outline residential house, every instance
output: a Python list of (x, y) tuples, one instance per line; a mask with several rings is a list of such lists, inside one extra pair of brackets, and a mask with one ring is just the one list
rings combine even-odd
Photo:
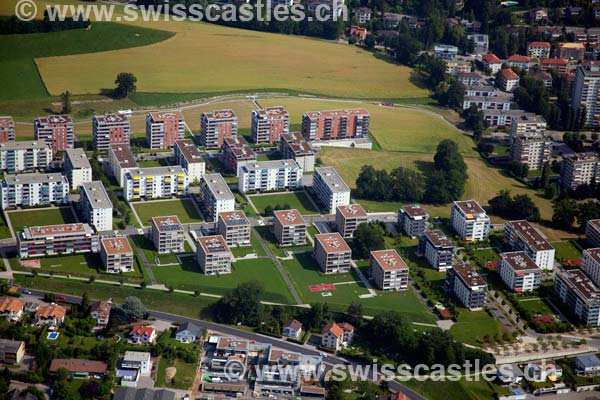
[(9, 321), (15, 322), (20, 320), (24, 313), (24, 303), (21, 301), (13, 297), (6, 297), (1, 299), (0, 300), (0, 317), (4, 318)]
[(440, 271), (444, 271), (450, 268), (454, 265), (454, 261), (455, 249), (452, 243), (442, 231), (438, 229), (439, 230), (426, 230), (420, 238), (419, 241), (419, 254), (424, 256), (432, 267)]
[(295, 319), (293, 319), (285, 322), (282, 328), (282, 336), (298, 340), (301, 338), (303, 331), (302, 327), (302, 323)]
[(502, 62), (495, 54), (487, 53), (489, 54), (484, 54), (482, 57), (482, 62), (485, 70), (490, 70), (491, 74), (495, 74), (499, 72), (502, 66)]
[(535, 41), (537, 42), (532, 42), (528, 43), (527, 48), (527, 53), (529, 57), (541, 59), (542, 58), (549, 58), (550, 56), (551, 44), (548, 42), (539, 42)]
[(445, 285), (447, 291), (455, 295), (463, 305), (466, 308), (472, 311), (478, 310), (482, 310), (487, 301), (487, 296), (488, 286), (486, 282), (477, 272), (474, 267), (468, 264), (457, 264), (447, 271)]
[(512, 92), (518, 87), (519, 83), (519, 76), (512, 69), (506, 68), (505, 69), (501, 69), (498, 75), (497, 82), (498, 86), (505, 92)]
[(562, 367), (552, 360), (533, 361), (528, 363), (525, 368), (525, 373), (528, 378), (536, 382), (545, 382), (549, 380), (554, 381), (559, 378), (562, 377), (563, 373)]
[(580, 355), (575, 357), (576, 371), (578, 375), (591, 376), (596, 376), (600, 375), (600, 359), (594, 354), (588, 354), (584, 355)]
[(406, 235), (413, 238), (421, 236), (426, 230), (429, 218), (429, 215), (420, 205), (417, 204), (413, 205), (407, 205), (402, 207), (398, 215), (398, 224)]
[(354, 327), (347, 323), (338, 324), (334, 322), (329, 322), (323, 329), (321, 333), (322, 334), (321, 345), (322, 347), (336, 351), (340, 350), (345, 347), (351, 342), (354, 332)]
[(508, 64), (511, 68), (513, 67), (517, 67), (521, 69), (526, 71), (529, 69), (530, 57), (526, 56), (518, 55), (510, 55), (507, 60)]
[(134, 325), (132, 329), (129, 334), (130, 340), (135, 343), (140, 344), (151, 344), (155, 342), (157, 335), (155, 328), (148, 326)]
[(490, 219), (483, 208), (474, 200), (468, 200), (466, 201), (455, 201), (452, 208), (451, 217), (452, 226), (459, 236), (466, 241), (478, 241), (487, 239), (490, 232)]
[(5, 339), (0, 338), (0, 362), (7, 364), (20, 364), (21, 360), (25, 354), (25, 350), (26, 346), (24, 341), (20, 341)]
[(108, 325), (111, 310), (112, 306), (110, 302), (104, 301), (95, 301), (91, 306), (91, 315), (96, 321), (96, 326), (102, 328)]
[(199, 326), (191, 322), (185, 322), (180, 324), (176, 331), (175, 335), (175, 339), (180, 342), (185, 343), (194, 343), (198, 341), (202, 338), (202, 328)]
[(539, 64), (542, 71), (546, 72), (553, 71), (558, 74), (566, 74), (567, 70), (568, 61), (566, 59), (556, 58), (541, 58)]
[(38, 308), (34, 315), (34, 322), (38, 325), (50, 325), (56, 327), (62, 325), (67, 312), (66, 308), (60, 305), (54, 304), (49, 304), (51, 305), (43, 306)]
[(53, 359), (50, 365), (50, 373), (56, 374), (59, 369), (63, 369), (67, 370), (72, 378), (96, 378), (101, 379), (105, 376), (107, 368), (107, 364), (100, 361), (81, 359)]

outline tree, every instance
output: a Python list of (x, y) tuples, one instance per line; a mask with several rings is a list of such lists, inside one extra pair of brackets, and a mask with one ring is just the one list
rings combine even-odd
[(63, 114), (69, 114), (72, 112), (72, 108), (71, 99), (70, 101), (71, 93), (68, 91), (66, 91), (61, 94), (62, 109), (61, 112)]
[(427, 187), (425, 197), (428, 202), (441, 204), (450, 202), (459, 199), (462, 195), (464, 191), (464, 187), (467, 177), (467, 167), (456, 143), (457, 142), (447, 139), (439, 142), (434, 159), (434, 171), (430, 172), (427, 181)]
[(385, 248), (384, 232), (379, 223), (375, 222), (361, 223), (356, 229), (354, 233), (354, 238), (351, 243), (352, 253), (352, 257), (356, 259), (363, 259), (369, 257), (370, 252), (374, 250), (380, 250)]
[(142, 319), (147, 316), (148, 312), (145, 306), (139, 298), (133, 296), (129, 296), (125, 298), (125, 302), (120, 306), (120, 310), (131, 320)]
[(136, 93), (136, 88), (137, 78), (131, 73), (126, 72), (122, 72), (117, 75), (115, 82), (117, 86), (114, 91), (114, 96), (118, 98), (126, 98), (132, 93)]
[(547, 188), (549, 181), (551, 170), (550, 163), (547, 161), (545, 161), (542, 168), (542, 174), (540, 180), (540, 188), (543, 189)]
[(580, 226), (580, 230), (585, 230), (586, 225), (587, 221), (595, 219), (600, 219), (600, 207), (596, 201), (589, 201), (578, 204), (577, 211), (576, 219), (579, 226)]
[(372, 34), (367, 34), (363, 44), (364, 44), (365, 48), (369, 49), (370, 50), (374, 48), (375, 46), (375, 36)]
[(401, 201), (415, 201), (417, 202), (422, 200), (425, 192), (425, 181), (423, 176), (420, 172), (407, 168), (399, 167), (392, 170), (389, 175), (391, 185), (388, 192), (392, 192), (390, 196), (392, 200)]
[(348, 307), (346, 313), (348, 322), (358, 328), (362, 323), (363, 319), (363, 307), (361, 303), (357, 301), (352, 301)]
[(501, 190), (498, 195), (491, 199), (489, 201), (492, 213), (507, 219), (516, 220), (524, 219), (529, 221), (536, 222), (540, 220), (540, 213), (539, 209), (528, 195), (518, 195), (513, 198), (508, 190)]
[(223, 322), (232, 324), (241, 323), (247, 326), (254, 327), (258, 327), (264, 320), (264, 305), (260, 302), (264, 292), (262, 284), (257, 281), (251, 281), (240, 284), (235, 288), (226, 293), (219, 301), (216, 306), (217, 310), (217, 319)]
[(327, 322), (330, 318), (329, 308), (327, 303), (315, 303), (311, 305), (310, 310), (307, 315), (307, 324), (310, 329), (314, 329), (319, 328)]
[(475, 105), (471, 105), (468, 109), (463, 112), (463, 117), (465, 120), (465, 124), (468, 128), (474, 132), (475, 137), (479, 138), (487, 126), (483, 114)]
[(573, 223), (575, 220), (578, 211), (577, 204), (574, 200), (566, 198), (555, 203), (553, 210), (552, 223), (557, 227), (561, 229), (567, 230), (571, 228)]

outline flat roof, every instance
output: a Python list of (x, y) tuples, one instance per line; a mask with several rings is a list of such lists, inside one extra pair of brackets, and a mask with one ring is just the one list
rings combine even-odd
[(423, 233), (429, 241), (436, 247), (453, 247), (453, 244), (444, 233), (444, 232), (438, 229), (436, 230), (427, 230)]
[(537, 272), (541, 273), (541, 270), (529, 256), (525, 252), (521, 251), (514, 252), (505, 252), (500, 254), (499, 256), (501, 260), (505, 260), (510, 267), (515, 271), (524, 272), (524, 271)]
[(599, 162), (600, 160), (600, 159), (596, 153), (587, 152), (585, 153), (577, 153), (563, 156), (565, 157), (563, 158), (570, 160), (574, 162)]
[(110, 149), (114, 154), (115, 158), (119, 164), (121, 168), (134, 168), (138, 166), (136, 161), (128, 145), (120, 144), (111, 144)]
[(219, 212), (219, 219), (222, 219), (226, 225), (249, 225), (250, 223), (243, 211), (228, 211), (224, 212)]
[(0, 118), (0, 129), (14, 128), (15, 126), (13, 118), (9, 116), (3, 116), (1, 117)]
[(65, 148), (65, 153), (74, 169), (78, 169), (87, 168), (91, 169), (91, 166), (89, 162), (88, 157), (83, 149), (84, 148)]
[(300, 168), (299, 164), (295, 160), (291, 159), (284, 160), (271, 160), (245, 163), (241, 168), (248, 171), (255, 170), (269, 169), (292, 168), (297, 167), (295, 168)]
[(541, 116), (536, 114), (530, 113), (525, 113), (516, 118), (512, 119), (517, 123), (530, 124), (546, 124), (546, 123), (545, 119)]
[(595, 262), (600, 264), (600, 248), (592, 248), (584, 250), (584, 255), (589, 255)]
[(363, 207), (359, 204), (352, 204), (348, 205), (342, 205), (337, 207), (337, 211), (347, 219), (350, 218), (366, 218), (367, 214)]
[(5, 175), (4, 179), (8, 185), (22, 184), (41, 183), (64, 183), (66, 179), (61, 173), (33, 173), (29, 174), (13, 174)]
[(31, 240), (52, 237), (64, 237), (86, 235), (92, 235), (94, 232), (90, 225), (82, 223), (74, 223), (70, 224), (49, 225), (26, 227), (21, 234), (23, 239)]
[(149, 112), (148, 114), (152, 120), (152, 122), (164, 122), (172, 120), (177, 120), (181, 121), (184, 120), (183, 114), (179, 111), (161, 111), (157, 112)]
[(12, 340), (8, 339), (0, 338), (0, 350), (4, 353), (15, 353), (24, 345), (23, 341)]
[(596, 219), (592, 220), (588, 220), (588, 224), (597, 230), (600, 230), (600, 219)]
[(252, 111), (262, 118), (266, 118), (270, 120), (281, 119), (289, 118), (289, 114), (284, 106), (274, 106), (273, 107), (269, 107), (256, 110)]
[(230, 152), (234, 155), (236, 159), (246, 159), (250, 158), (256, 160), (256, 154), (243, 136), (239, 135), (232, 135), (234, 136), (225, 137), (223, 140), (223, 145), (228, 148)]
[(104, 186), (101, 181), (84, 182), (82, 187), (89, 201), (89, 203), (93, 209), (99, 209), (112, 208), (112, 204)]
[(164, 232), (180, 230), (183, 230), (183, 227), (179, 219), (176, 215), (171, 215), (169, 216), (160, 216), (152, 217), (152, 223), (159, 231)]
[(553, 246), (541, 235), (539, 231), (532, 226), (528, 221), (524, 220), (517, 221), (508, 221), (507, 224), (510, 224), (515, 232), (517, 232), (522, 239), (527, 243), (527, 245), (537, 251), (544, 251), (553, 249)]
[(349, 246), (347, 243), (339, 233), (335, 232), (336, 233), (329, 233), (319, 234), (315, 235), (315, 238), (325, 250), (328, 254), (329, 253), (352, 252)]
[(194, 143), (191, 139), (181, 139), (175, 141), (175, 144), (181, 153), (188, 163), (196, 163), (204, 161), (200, 151), (198, 149)]
[(141, 168), (134, 168), (129, 170), (128, 173), (132, 176), (156, 176), (178, 174), (186, 174), (182, 167), (178, 165), (173, 166), (164, 166)]
[(558, 272), (559, 275), (572, 290), (576, 291), (579, 296), (586, 301), (594, 300), (596, 301), (600, 301), (600, 291), (581, 269), (573, 269), (571, 270), (563, 270)]
[(125, 254), (132, 254), (132, 249), (129, 242), (126, 237), (111, 237), (109, 238), (102, 238), (100, 242), (102, 247), (108, 255)]
[(223, 236), (221, 235), (215, 235), (213, 236), (203, 236), (198, 238), (198, 242), (203, 249), (206, 254), (223, 253), (231, 253), (231, 252)]
[(462, 264), (457, 264), (453, 266), (453, 268), (461, 279), (466, 285), (470, 287), (481, 286), (486, 286), (487, 284), (485, 280), (478, 274), (474, 267), (469, 264), (461, 263)]
[(281, 133), (281, 140), (285, 143), (295, 156), (303, 156), (314, 155), (315, 151), (311, 144), (305, 140), (301, 132), (295, 132), (291, 133)]
[(277, 210), (273, 212), (274, 219), (276, 219), (281, 225), (285, 226), (306, 225), (306, 222), (303, 217), (297, 209), (291, 209), (289, 210)]
[(146, 361), (150, 359), (152, 355), (148, 352), (134, 351), (126, 351), (123, 360), (132, 361)]
[(315, 168), (315, 173), (321, 176), (322, 180), (325, 182), (332, 192), (346, 192), (351, 190), (338, 173), (334, 167), (326, 166), (328, 167), (319, 167)]
[(47, 148), (51, 149), (51, 145), (44, 141), (9, 141), (0, 143), (0, 151), (5, 150), (19, 150), (36, 149), (40, 149)]
[(203, 111), (202, 116), (210, 120), (237, 120), (237, 117), (234, 111), (230, 109), (223, 109), (225, 110), (220, 110), (204, 112)]
[(218, 200), (230, 200), (235, 198), (229, 187), (225, 181), (221, 174), (215, 173), (211, 174), (206, 174), (201, 177), (202, 181), (205, 182), (213, 196)]
[(129, 120), (128, 116), (124, 114), (114, 113), (106, 113), (102, 115), (95, 115), (94, 118), (99, 124), (104, 124), (108, 125), (115, 124), (121, 124), (125, 123), (129, 126)]
[(312, 111), (306, 112), (302, 115), (312, 119), (321, 118), (335, 118), (340, 117), (363, 116), (370, 116), (369, 112), (364, 108), (357, 108), (355, 109), (342, 109), (338, 110), (316, 111)]
[(486, 214), (485, 210), (481, 207), (477, 201), (473, 200), (468, 200), (464, 201), (455, 201), (454, 204), (457, 207), (465, 214)]
[(405, 205), (401, 210), (405, 213), (411, 218), (428, 216), (428, 214), (420, 205), (416, 204), (414, 205)]
[(72, 119), (70, 115), (64, 114), (66, 115), (51, 115), (42, 117), (38, 117), (36, 120), (37, 123), (41, 125), (54, 124), (72, 124)]
[(246, 352), (249, 348), (249, 343), (247, 340), (243, 340), (231, 337), (219, 337), (217, 344), (217, 349), (245, 350)]
[(408, 267), (404, 261), (399, 255), (396, 250), (385, 250), (371, 251), (371, 258), (375, 260), (376, 264), (380, 267), (385, 271), (404, 270), (408, 270)]

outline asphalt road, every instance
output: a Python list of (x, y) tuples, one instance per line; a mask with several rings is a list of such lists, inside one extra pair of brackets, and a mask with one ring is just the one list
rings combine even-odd
[[(322, 354), (321, 352), (308, 347), (267, 336), (246, 331), (231, 327), (218, 324), (208, 321), (202, 320), (156, 311), (149, 311), (150, 316), (159, 319), (173, 323), (193, 322), (200, 327), (245, 339), (270, 344), (275, 347), (285, 350), (297, 352), (302, 352), (303, 354), (317, 356)], [(395, 392), (401, 392), (408, 396), (411, 400), (427, 400), (425, 397), (396, 381), (389, 381), (389, 389)], [(332, 366), (338, 364), (342, 364), (355, 367), (361, 365), (353, 361), (342, 357), (331, 355), (327, 355), (324, 359), (325, 365)], [(80, 303), (81, 297), (56, 293), (54, 294), (65, 296), (67, 303)], [(28, 288), (32, 295), (43, 297), (46, 291), (40, 291), (32, 288)], [(378, 374), (374, 380), (379, 380), (382, 376)]]

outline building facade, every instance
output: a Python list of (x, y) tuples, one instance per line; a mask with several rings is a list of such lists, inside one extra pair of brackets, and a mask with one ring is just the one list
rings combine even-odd
[(15, 140), (15, 124), (13, 119), (9, 116), (2, 116), (0, 119), (0, 143), (2, 143)]
[(596, 182), (600, 182), (600, 158), (594, 153), (576, 153), (576, 154), (564, 156), (561, 165), (560, 178), (560, 182), (563, 187), (573, 190), (582, 185), (588, 185), (594, 181)]
[(233, 256), (222, 235), (215, 236), (203, 236), (198, 239), (197, 250), (197, 258), (202, 272), (206, 275), (218, 275), (231, 273), (231, 261)]
[(129, 272), (133, 272), (133, 251), (127, 238), (125, 237), (109, 237), (100, 239), (100, 254), (102, 262), (106, 272), (112, 273)]
[(338, 232), (345, 238), (352, 238), (356, 229), (359, 225), (368, 221), (367, 214), (360, 204), (351, 204), (337, 207), (335, 215), (335, 224)]
[(507, 92), (511, 92), (515, 90), (519, 86), (519, 82), (520, 78), (513, 70), (508, 68), (505, 68), (500, 70), (498, 77), (498, 85), (503, 91)]
[(92, 123), (93, 144), (95, 149), (100, 152), (107, 152), (110, 145), (115, 144), (121, 144), (129, 146), (130, 142), (130, 123), (129, 119), (126, 115), (115, 113), (94, 116)]
[(350, 272), (351, 263), (351, 249), (343, 238), (339, 233), (326, 233), (324, 234), (318, 234), (315, 236), (313, 254), (322, 271), (326, 274)]
[(191, 139), (182, 139), (176, 141), (174, 147), (174, 156), (176, 163), (182, 167), (186, 173), (190, 182), (190, 183), (199, 182), (201, 176), (205, 174), (205, 161), (197, 147)]
[(161, 216), (152, 218), (152, 238), (154, 246), (159, 254), (174, 253), (185, 252), (184, 244), (185, 238), (184, 228), (179, 219), (175, 214), (170, 216)]
[(600, 286), (600, 248), (591, 248), (583, 251), (583, 264), (582, 268), (583, 270), (596, 286)]
[(410, 237), (419, 237), (424, 233), (428, 225), (429, 215), (420, 205), (414, 204), (416, 205), (407, 205), (402, 207), (398, 215), (398, 224), (403, 232)]
[(307, 223), (299, 212), (299, 211), (295, 209), (289, 210), (278, 210), (274, 211), (273, 226), (273, 232), (278, 244), (281, 246), (293, 246), (304, 245), (306, 241)]
[(461, 238), (466, 241), (477, 241), (486, 240), (489, 236), (491, 227), (490, 220), (485, 211), (475, 200), (468, 200), (466, 201), (455, 201), (452, 208), (451, 217), (451, 222), (454, 229)]
[(283, 159), (293, 159), (298, 163), (304, 172), (313, 172), (315, 167), (315, 150), (312, 146), (309, 141), (305, 140), (300, 132), (294, 132), (292, 133), (282, 133), (281, 135), (279, 149)]
[(348, 109), (346, 110), (320, 111), (312, 112), (306, 112), (303, 114), (302, 129), (302, 134), (307, 140), (324, 141), (329, 140), (344, 139), (360, 137), (366, 137), (368, 133), (370, 121), (370, 113), (365, 109)]
[(346, 205), (350, 205), (350, 189), (338, 173), (333, 167), (316, 167), (313, 176), (313, 185), (312, 189), (319, 201), (324, 207), (325, 212), (329, 214), (335, 214), (338, 206)]
[(9, 141), (0, 143), (0, 169), (9, 173), (30, 172), (37, 170), (44, 170), (48, 168), (52, 158), (52, 149), (50, 145), (44, 141)]
[(591, 220), (587, 221), (586, 226), (585, 232), (587, 240), (593, 247), (600, 247), (600, 218), (595, 220)]
[(228, 185), (220, 174), (204, 174), (200, 181), (200, 191), (199, 195), (201, 208), (202, 208), (208, 222), (216, 222), (220, 212), (234, 211), (235, 207), (235, 198)]
[(223, 139), (222, 152), (223, 162), (229, 171), (235, 172), (236, 176), (239, 176), (241, 166), (242, 166), (250, 162), (256, 162), (256, 154), (242, 135), (235, 135), (233, 136), (226, 137)]
[(572, 108), (577, 111), (581, 108), (586, 109), (585, 118), (585, 126), (596, 126), (600, 125), (600, 103), (598, 97), (600, 90), (600, 66), (595, 64), (591, 64), (586, 66), (582, 65), (577, 67), (575, 81), (573, 84), (572, 101)]
[(540, 116), (533, 114), (523, 114), (518, 117), (512, 118), (509, 139), (510, 143), (512, 143), (514, 138), (518, 135), (526, 137), (536, 137), (543, 136), (546, 130), (547, 125), (545, 120)]
[(445, 284), (448, 291), (457, 297), (464, 307), (472, 311), (478, 310), (482, 310), (487, 302), (487, 296), (488, 286), (484, 279), (476, 272), (475, 268), (468, 264), (458, 264), (447, 271)]
[(550, 58), (551, 44), (548, 42), (530, 42), (527, 46), (527, 52), (529, 57), (534, 58)]
[(510, 159), (528, 165), (529, 170), (541, 170), (545, 162), (549, 160), (552, 150), (552, 141), (540, 135), (538, 136), (527, 136), (518, 134), (514, 136), (510, 149)]
[(263, 143), (268, 143), (273, 144), (279, 141), (282, 134), (289, 132), (289, 114), (285, 108), (281, 106), (276, 106), (252, 111), (251, 131), (252, 141), (258, 144)]
[(125, 175), (129, 170), (137, 168), (138, 165), (129, 146), (121, 144), (110, 144), (108, 150), (109, 168), (111, 175), (115, 177), (120, 187), (124, 186)]
[(164, 198), (174, 196), (180, 197), (188, 194), (189, 186), (189, 178), (183, 169), (179, 166), (167, 166), (163, 167), (136, 168), (128, 170), (125, 174), (123, 188), (123, 195), (126, 201), (155, 198)]
[(409, 268), (396, 251), (397, 250), (379, 250), (370, 252), (370, 261), (371, 275), (376, 285), (380, 290), (389, 291), (406, 290), (408, 287), (408, 280)]
[(454, 265), (455, 248), (453, 244), (441, 230), (426, 230), (419, 239), (419, 253), (424, 256), (432, 267), (440, 271), (446, 271)]
[(92, 169), (87, 156), (83, 148), (69, 148), (65, 150), (64, 165), (64, 172), (71, 186), (71, 190), (75, 190), (85, 183), (92, 181)]
[(241, 193), (256, 192), (265, 192), (283, 190), (293, 190), (302, 187), (302, 177), (303, 171), (295, 160), (270, 160), (251, 163), (247, 163), (241, 166), (239, 172), (238, 189)]
[(182, 113), (178, 111), (160, 111), (158, 112), (151, 112), (147, 114), (146, 121), (146, 139), (149, 147), (153, 149), (165, 149), (173, 147), (176, 141), (184, 138), (185, 134), (185, 121)]
[(204, 112), (201, 116), (201, 130), (200, 139), (201, 145), (210, 148), (220, 148), (223, 144), (224, 138), (237, 135), (238, 131), (238, 120), (236, 114), (231, 110), (220, 110), (218, 111)]
[(68, 148), (72, 148), (74, 144), (74, 129), (72, 120), (70, 115), (52, 115), (50, 116), (37, 118), (34, 122), (34, 134), (36, 140), (42, 140), (51, 145), (54, 154), (64, 151)]
[(107, 231), (112, 230), (113, 224), (112, 215), (113, 217), (113, 207), (105, 188), (101, 181), (94, 181), (83, 184), (80, 189), (80, 202), (79, 202), (82, 220), (93, 226), (98, 231)]
[(231, 247), (236, 246), (249, 246), (251, 243), (250, 239), (251, 235), (251, 226), (250, 222), (245, 215), (243, 211), (232, 211), (219, 213), (218, 219), (217, 230), (218, 234), (224, 237), (227, 245)]
[(584, 272), (578, 269), (567, 270), (561, 269), (555, 273), (555, 286), (554, 291), (562, 302), (575, 314), (579, 321), (588, 326), (598, 326), (600, 323), (600, 291), (586, 275)]
[(526, 220), (521, 220), (517, 221), (509, 221), (505, 223), (505, 239), (513, 250), (517, 250), (524, 251), (535, 263), (539, 267), (543, 270), (552, 270), (554, 265), (554, 260), (555, 250), (549, 242)]
[(99, 240), (98, 236), (88, 224), (79, 223), (69, 224), (26, 227), (23, 231), (17, 232), (17, 249), (21, 258), (92, 252), (93, 253), (99, 253)]
[(542, 271), (524, 251), (517, 251), (515, 252), (509, 252), (501, 253), (499, 257), (500, 261), (498, 267), (498, 272), (504, 283), (514, 292), (519, 293), (536, 290), (541, 286)]
[(45, 174), (22, 174), (6, 175), (0, 187), (0, 196), (2, 209), (14, 208), (19, 206), (26, 207), (55, 204), (67, 204), (69, 201), (69, 183), (66, 177), (59, 173), (47, 173)]

